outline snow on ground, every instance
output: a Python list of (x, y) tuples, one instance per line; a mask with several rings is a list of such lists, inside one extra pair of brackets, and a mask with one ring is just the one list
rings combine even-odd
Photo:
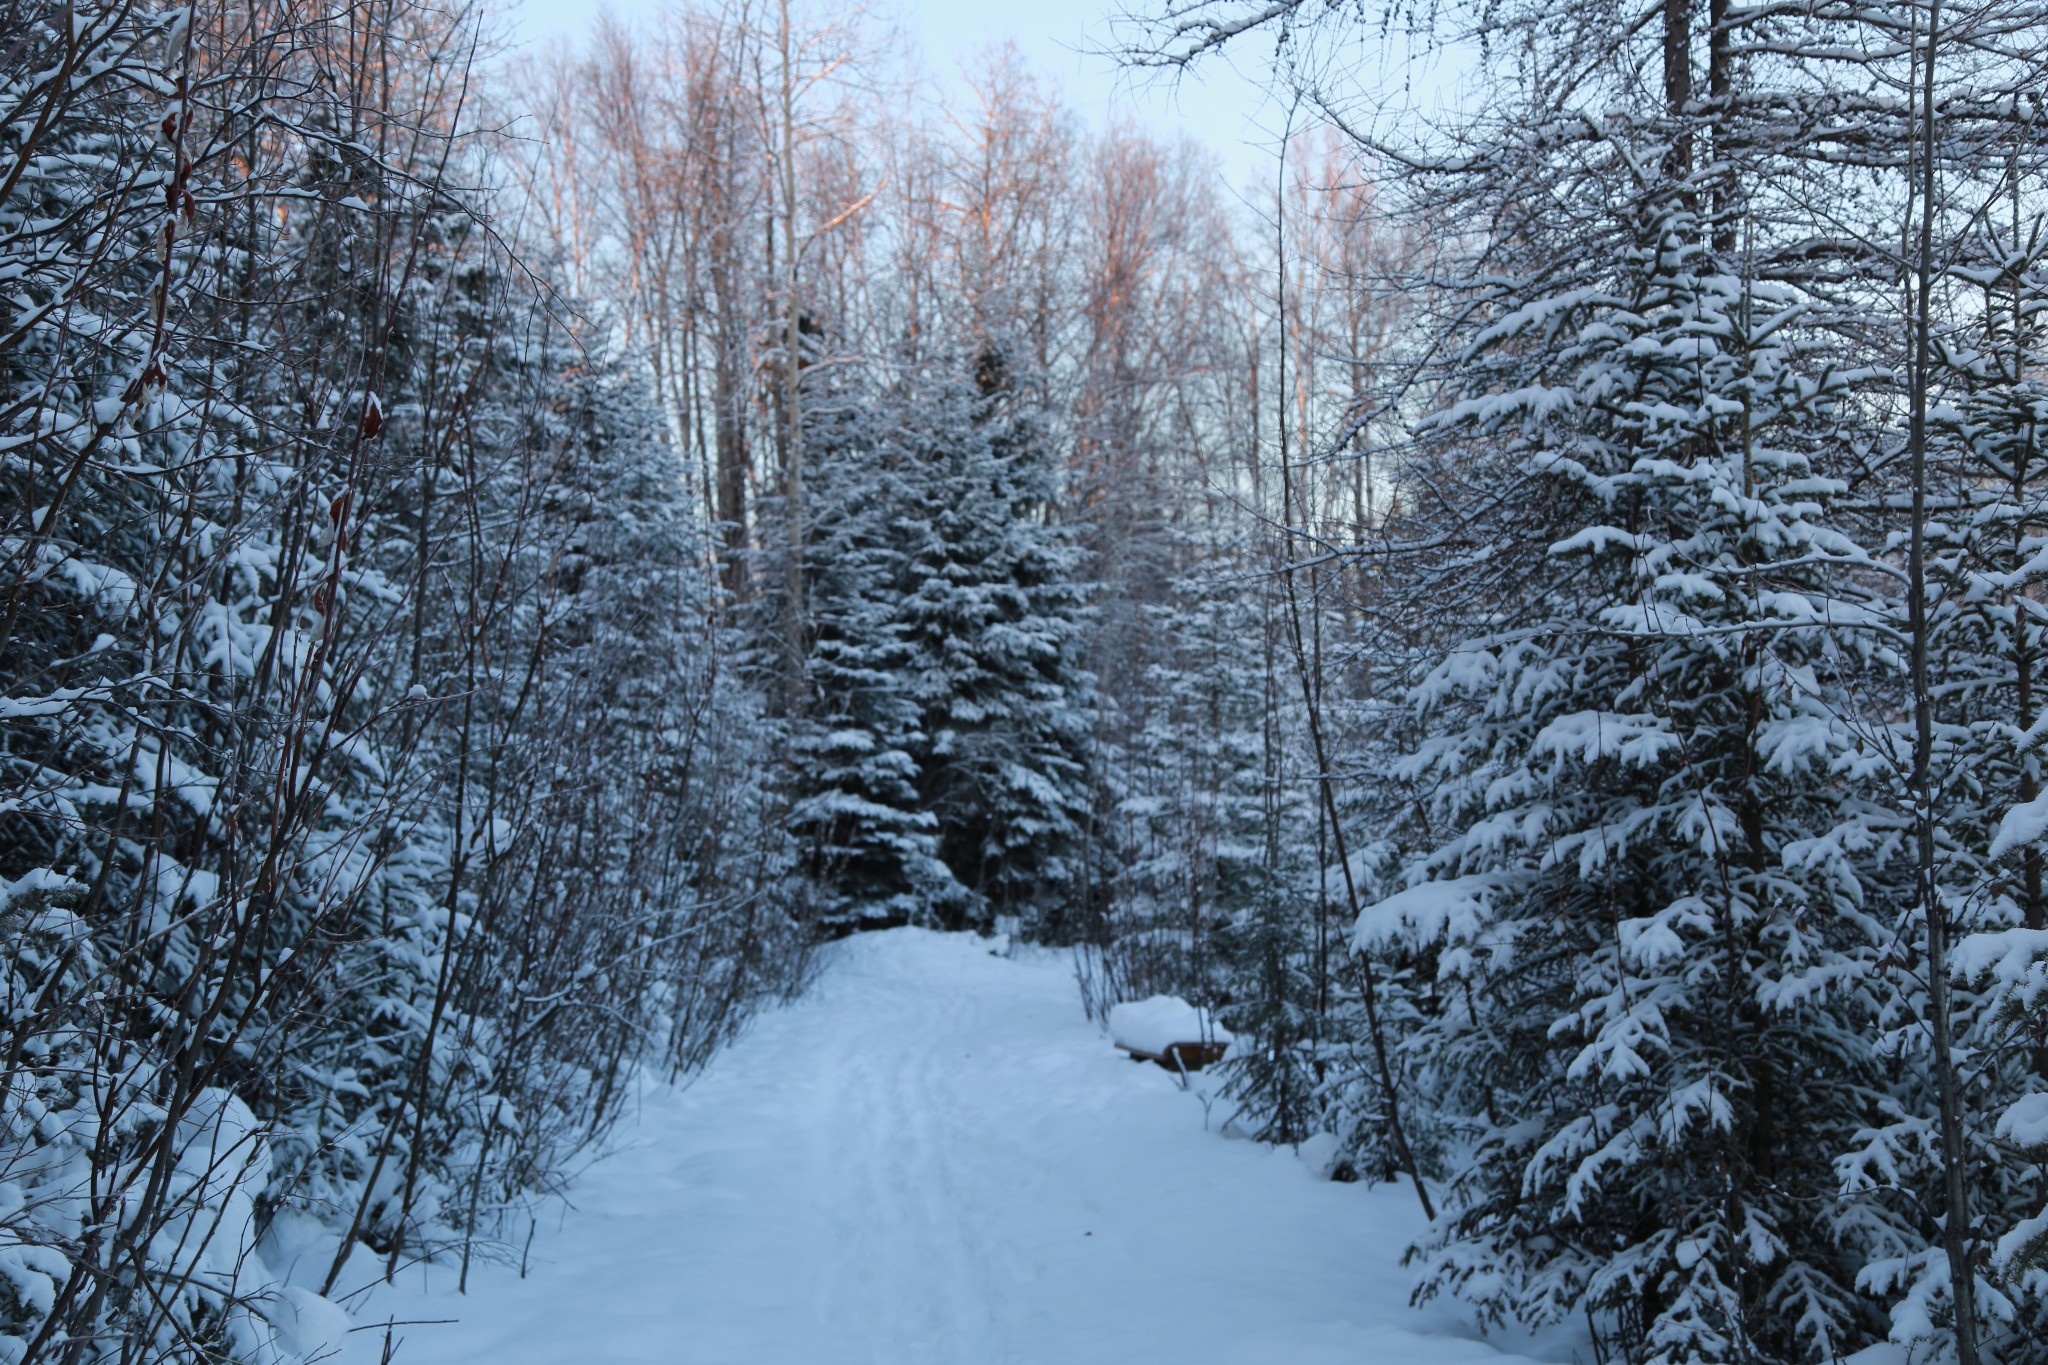
[[(1319, 1182), (1295, 1154), (1205, 1132), (1203, 1105), (1164, 1070), (1125, 1059), (1081, 1014), (1067, 958), (1053, 952), (994, 958), (977, 939), (907, 929), (855, 937), (830, 949), (820, 980), (798, 1003), (767, 1013), (686, 1090), (649, 1089), (637, 1128), (579, 1181), (557, 1229), (543, 1223), (523, 1282), (515, 1265), (473, 1268), (468, 1296), (456, 1296), (454, 1268), (415, 1271), (356, 1310), (357, 1321), (460, 1318), (455, 1324), (404, 1326), (398, 1365), (1135, 1365), (1512, 1365), (1525, 1360), (1478, 1340), (1448, 1309), (1407, 1307), (1411, 1276), (1397, 1261), (1420, 1218), (1406, 1189)], [(380, 1333), (357, 1331), (348, 1360), (375, 1362)]]

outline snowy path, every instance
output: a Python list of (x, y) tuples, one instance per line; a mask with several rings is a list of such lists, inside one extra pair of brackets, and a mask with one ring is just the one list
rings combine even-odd
[[(407, 1327), (399, 1365), (625, 1365), (1382, 1365), (1511, 1365), (1521, 1359), (1470, 1338), (1444, 1310), (1410, 1310), (1398, 1254), (1416, 1224), (1405, 1191), (1321, 1183), (1292, 1155), (1204, 1132), (1200, 1105), (1159, 1069), (1125, 1062), (1081, 1015), (1064, 956), (1002, 961), (967, 939), (903, 930), (837, 945), (815, 987), (796, 1005), (768, 1013), (685, 1092), (652, 1091), (624, 1149), (588, 1171), (559, 1230), (542, 1227), (524, 1282), (513, 1267), (481, 1267), (458, 1299), (452, 1269), (379, 1293), (358, 1320), (460, 1318), (459, 1324)], [(374, 1361), (376, 1332), (355, 1333), (352, 1354)]]

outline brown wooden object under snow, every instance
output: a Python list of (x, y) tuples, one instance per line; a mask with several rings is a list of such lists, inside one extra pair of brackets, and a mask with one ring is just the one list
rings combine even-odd
[(1199, 1071), (1205, 1066), (1221, 1059), (1228, 1045), (1220, 1042), (1176, 1042), (1167, 1045), (1165, 1052), (1153, 1052), (1118, 1043), (1114, 1045), (1128, 1054), (1133, 1061), (1150, 1061), (1170, 1071)]

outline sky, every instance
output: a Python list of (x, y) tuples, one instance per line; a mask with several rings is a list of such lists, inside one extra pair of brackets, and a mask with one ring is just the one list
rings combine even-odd
[[(1174, 85), (1148, 72), (1124, 70), (1100, 51), (1115, 41), (1110, 18), (1123, 7), (1118, 0), (879, 0), (870, 10), (884, 19), (893, 18), (906, 40), (922, 47), (925, 66), (944, 83), (959, 84), (959, 69), (980, 50), (1013, 41), (1049, 85), (1064, 92), (1072, 107), (1100, 124), (1126, 116), (1159, 133), (1185, 134), (1217, 152), (1232, 183), (1269, 164), (1284, 112), (1254, 77), (1262, 41), (1253, 36), (1232, 57), (1236, 67), (1213, 61)], [(591, 0), (507, 0), (516, 10), (517, 31), (526, 44), (534, 46), (577, 40), (591, 29), (604, 6)], [(656, 8), (663, 0), (608, 0), (612, 13), (628, 19)]]

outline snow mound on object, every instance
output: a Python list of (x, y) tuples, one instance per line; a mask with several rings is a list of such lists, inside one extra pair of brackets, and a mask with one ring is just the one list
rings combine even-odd
[(274, 1345), (284, 1360), (314, 1362), (333, 1358), (347, 1346), (352, 1325), (348, 1313), (337, 1304), (309, 1290), (286, 1285), (255, 1302), (255, 1309), (274, 1331)]
[(1340, 1140), (1333, 1134), (1325, 1131), (1315, 1133), (1296, 1146), (1296, 1156), (1318, 1180), (1328, 1180), (1340, 1163), (1343, 1154)]
[(1114, 1042), (1129, 1049), (1163, 1055), (1171, 1044), (1214, 1041), (1228, 1044), (1234, 1036), (1215, 1021), (1207, 1011), (1198, 1009), (1178, 997), (1159, 995), (1142, 1001), (1121, 1003), (1111, 1008), (1108, 1026)]

